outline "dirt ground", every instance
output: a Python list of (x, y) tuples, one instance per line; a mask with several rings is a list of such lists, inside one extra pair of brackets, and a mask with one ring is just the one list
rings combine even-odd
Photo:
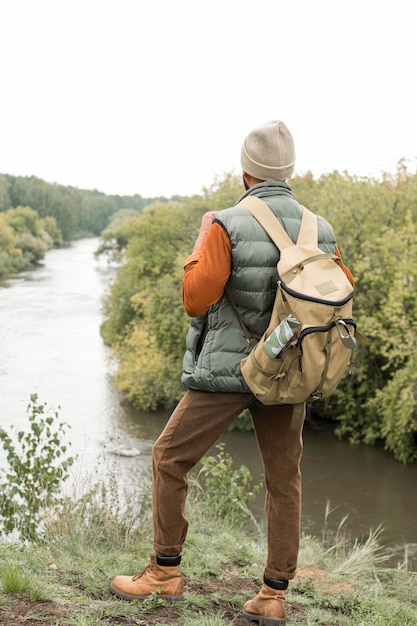
[[(232, 599), (236, 597), (247, 598), (256, 594), (259, 588), (255, 583), (235, 577), (227, 580), (223, 580), (214, 578), (203, 584), (185, 578), (186, 587), (189, 592), (197, 594), (209, 601), (209, 609), (198, 607), (197, 611), (202, 615), (213, 613), (213, 609), (225, 619), (232, 621), (234, 626), (247, 626), (251, 623), (243, 616), (240, 606), (235, 606)], [(60, 604), (49, 602), (33, 602), (22, 596), (12, 596), (9, 603), (0, 605), (0, 626), (64, 626), (69, 613), (74, 614), (74, 605)], [(152, 626), (158, 624), (175, 625), (180, 626), (183, 613), (181, 609), (175, 607), (175, 603), (142, 612), (138, 603), (137, 614), (132, 614), (127, 617), (103, 617), (103, 624), (117, 626)], [(349, 593), (351, 589), (348, 583), (332, 583), (329, 579), (329, 573), (311, 568), (300, 569), (295, 581), (312, 580), (316, 588), (334, 586), (336, 591), (338, 586), (343, 585), (345, 593)], [(304, 606), (292, 601), (287, 607), (287, 617), (290, 622), (292, 617), (299, 623), (306, 610)], [(94, 614), (97, 621), (100, 614), (100, 607), (93, 600), (84, 608), (91, 618)], [(76, 611), (82, 613), (78, 605)]]

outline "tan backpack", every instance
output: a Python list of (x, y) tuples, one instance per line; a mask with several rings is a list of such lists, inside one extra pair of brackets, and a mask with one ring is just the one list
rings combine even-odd
[[(368, 340), (357, 330), (352, 314), (353, 287), (340, 266), (340, 259), (336, 255), (322, 252), (318, 246), (318, 228), (317, 217), (304, 207), (297, 243), (295, 245), (266, 203), (254, 196), (249, 196), (239, 203), (253, 215), (269, 235), (280, 251), (280, 258), (277, 265), (278, 276), (276, 296), (269, 324), (265, 333), (255, 345), (248, 328), (240, 321), (246, 336), (253, 346), (251, 352), (241, 363), (242, 375), (254, 395), (264, 404), (298, 404), (331, 395), (354, 359), (353, 354), (357, 341), (363, 344)], [(238, 315), (237, 306), (231, 301)]]

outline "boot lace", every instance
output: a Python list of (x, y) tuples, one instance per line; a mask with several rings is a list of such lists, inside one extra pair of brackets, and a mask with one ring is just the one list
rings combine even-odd
[(151, 563), (138, 573), (132, 577), (132, 580), (135, 581), (140, 578), (144, 576), (148, 573), (152, 571), (154, 569), (154, 565)]

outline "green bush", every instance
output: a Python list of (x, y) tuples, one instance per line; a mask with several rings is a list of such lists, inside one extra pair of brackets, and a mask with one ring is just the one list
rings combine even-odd
[(70, 468), (74, 461), (74, 457), (65, 457), (67, 446), (63, 441), (65, 430), (65, 424), (57, 423), (58, 413), (44, 415), (46, 404), (38, 404), (37, 394), (32, 394), (28, 409), (29, 430), (16, 432), (14, 438), (0, 427), (0, 441), (7, 455), (8, 468), (0, 471), (0, 528), (3, 533), (10, 534), (17, 531), (23, 539), (35, 539), (41, 531), (41, 525), (50, 507), (59, 508), (64, 502), (61, 492), (62, 484), (68, 477)]
[(244, 524), (251, 515), (247, 505), (254, 498), (261, 488), (261, 484), (253, 485), (250, 471), (244, 464), (237, 468), (233, 468), (233, 458), (224, 451), (224, 444), (220, 443), (216, 447), (219, 451), (216, 456), (206, 456), (201, 459), (201, 467), (196, 480), (201, 480), (202, 486), (200, 499), (207, 504), (211, 512), (221, 519), (226, 519), (233, 525), (240, 526)]

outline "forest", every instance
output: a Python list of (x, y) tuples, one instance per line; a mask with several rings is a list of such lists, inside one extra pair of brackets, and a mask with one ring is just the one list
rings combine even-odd
[[(119, 264), (116, 278), (103, 304), (104, 319), (101, 330), (103, 339), (117, 362), (116, 383), (132, 406), (145, 411), (172, 407), (184, 393), (180, 377), (188, 320), (181, 303), (181, 284), (184, 260), (190, 254), (197, 236), (202, 215), (209, 210), (220, 210), (234, 204), (243, 191), (240, 177), (230, 173), (218, 178), (198, 196), (144, 199), (139, 195), (123, 197), (53, 185), (37, 179), (0, 175), (0, 277), (40, 260), (49, 246), (64, 245), (76, 237), (101, 235), (98, 254), (106, 254)], [(331, 421), (337, 435), (353, 442), (384, 446), (401, 463), (417, 461), (417, 422), (416, 418), (417, 366), (416, 344), (417, 314), (416, 290), (417, 266), (417, 175), (409, 173), (405, 165), (400, 162), (396, 174), (383, 173), (379, 179), (358, 177), (336, 172), (315, 178), (310, 174), (290, 180), (295, 199), (333, 223), (344, 262), (351, 270), (355, 279), (354, 315), (359, 327), (369, 340), (365, 347), (358, 346), (351, 373), (345, 376), (336, 392), (328, 399), (315, 402), (308, 408), (313, 418)], [(249, 428), (249, 421), (244, 414), (236, 423), (239, 428)]]
[(120, 210), (126, 209), (136, 214), (140, 213), (144, 206), (156, 200), (164, 202), (166, 198), (143, 198), (139, 195), (129, 196), (107, 195), (96, 190), (90, 191), (46, 182), (33, 176), (27, 177), (0, 174), (0, 279), (25, 269), (40, 262), (49, 248), (62, 246), (73, 240), (83, 237), (99, 235), (107, 225), (112, 215)]

